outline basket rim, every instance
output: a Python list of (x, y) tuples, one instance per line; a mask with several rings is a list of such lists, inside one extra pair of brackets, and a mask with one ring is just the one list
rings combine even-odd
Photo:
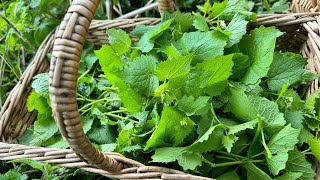
[[(277, 26), (285, 26), (302, 24), (302, 25), (311, 35), (311, 37), (317, 35), (312, 28), (307, 23), (311, 21), (317, 21), (319, 17), (316, 16), (320, 14), (320, 12), (315, 12), (313, 13), (302, 13), (284, 14), (262, 15), (258, 16), (257, 20), (261, 22), (257, 22), (256, 25), (269, 25), (271, 24)], [(130, 19), (117, 20), (119, 19), (115, 20), (106, 20), (111, 23), (120, 21), (127, 22), (132, 22), (132, 20)], [(90, 30), (101, 28), (98, 24), (101, 23), (101, 20), (97, 23), (95, 28), (89, 28)], [(150, 20), (150, 19), (159, 21), (159, 19), (157, 18), (140, 18), (146, 20)], [(0, 146), (4, 144), (8, 146), (8, 143), (1, 143), (0, 141)], [(92, 171), (98, 172), (96, 168), (92, 168), (96, 170), (89, 169)], [(94, 22), (98, 22), (99, 21), (95, 21), (90, 25), (95, 25)], [(99, 174), (102, 173), (101, 169), (100, 171), (99, 169)], [(0, 122), (0, 129), (1, 127), (1, 120)], [(1, 153), (0, 156), (0, 160), (2, 160), (1, 157)], [(47, 149), (51, 149), (49, 148), (44, 148)], [(27, 147), (30, 148), (30, 146)], [(9, 150), (12, 151), (12, 149)], [(110, 175), (110, 173), (107, 174)]]

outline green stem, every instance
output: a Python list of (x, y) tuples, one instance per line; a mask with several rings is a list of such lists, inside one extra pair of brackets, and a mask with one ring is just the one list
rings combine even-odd
[(103, 113), (108, 116), (109, 116), (120, 119), (126, 119), (124, 117), (117, 115), (109, 113)]
[(217, 151), (217, 153), (218, 153), (229, 156), (242, 159), (243, 159), (247, 158), (236, 154), (224, 152), (222, 151)]
[(82, 113), (80, 114), (83, 115), (91, 110), (89, 107), (88, 109), (80, 111), (81, 110), (78, 110)]
[(90, 72), (90, 70), (88, 70), (82, 74), (78, 79), (78, 83), (79, 81), (79, 80)]
[(103, 90), (110, 90), (114, 91), (120, 89), (116, 87), (103, 87)]
[(309, 148), (301, 152), (302, 153), (307, 153), (311, 150), (310, 146)]
[(253, 145), (258, 137), (260, 133), (262, 126), (262, 118), (260, 114), (257, 115), (258, 122), (258, 126), (252, 141), (251, 140), (250, 147), (248, 149), (247, 156), (250, 157), (251, 157), (252, 149)]
[(126, 112), (128, 110), (126, 109), (122, 109), (118, 110), (107, 112), (113, 114), (117, 113)]
[(272, 158), (272, 154), (271, 154), (270, 150), (266, 144), (263, 131), (263, 127), (261, 130), (262, 140), (262, 144), (264, 147), (267, 154), (267, 156), (270, 160)]
[(84, 98), (77, 98), (78, 101), (83, 101), (94, 102), (95, 100), (88, 99)]
[(257, 130), (255, 134), (251, 143), (253, 144), (255, 142), (259, 135), (262, 128), (262, 118), (260, 114), (257, 115), (258, 121), (258, 125)]
[(105, 101), (109, 102), (109, 99), (105, 98), (104, 99), (100, 99), (87, 104), (78, 110), (81, 111), (89, 107), (90, 106), (91, 106), (96, 103), (100, 102)]
[[(212, 103), (210, 103), (210, 106), (212, 107), (210, 107), (212, 115), (213, 115), (213, 120), (217, 122), (217, 124), (222, 124), (217, 117), (214, 110)], [(211, 125), (212, 125), (212, 124), (211, 123)]]
[(260, 152), (262, 153), (259, 153), (251, 157), (251, 158), (255, 158), (259, 156), (264, 155), (264, 152)]
[(226, 159), (234, 161), (238, 159), (231, 158), (233, 157), (221, 156), (217, 155), (216, 157), (222, 159)]
[(264, 160), (250, 160), (250, 162), (255, 163), (262, 163), (266, 161)]
[(231, 162), (219, 163), (218, 164), (212, 163), (207, 160), (204, 160), (204, 162), (212, 166), (213, 167), (221, 167), (225, 166), (238, 165), (245, 163), (245, 161), (235, 161)]
[(312, 155), (312, 152), (306, 152), (302, 154), (308, 155)]
[(91, 77), (94, 78), (94, 76), (96, 72), (98, 66), (98, 62), (95, 66), (93, 73)]
[(109, 92), (110, 91), (105, 91), (101, 93), (97, 99), (100, 99), (104, 97), (106, 93), (107, 95)]
[(270, 11), (270, 6), (268, 0), (263, 0), (262, 2), (265, 7), (267, 11)]
[[(86, 97), (85, 97), (79, 93), (77, 93), (77, 96), (81, 97), (79, 99), (79, 100), (83, 100), (91, 102), (93, 102), (97, 100), (90, 99)], [(99, 97), (98, 99), (100, 99)], [(78, 98), (77, 97), (77, 99), (78, 99)]]

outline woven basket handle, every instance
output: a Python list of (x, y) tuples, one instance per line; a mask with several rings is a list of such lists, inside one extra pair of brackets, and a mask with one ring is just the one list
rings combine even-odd
[[(88, 163), (93, 165), (98, 168), (111, 172), (117, 172), (123, 169), (124, 165), (114, 159), (104, 155), (100, 151), (96, 150), (84, 133), (80, 119), (80, 115), (78, 109), (76, 94), (78, 71), (78, 67), (83, 47), (89, 27), (100, 0), (74, 0), (72, 3), (59, 27), (54, 44), (49, 74), (50, 78), (50, 84), (49, 88), (51, 104), (55, 119), (56, 120), (61, 133), (79, 158)], [(173, 11), (173, 2), (170, 0), (158, 0), (160, 10), (162, 11), (166, 10)]]
[(158, 6), (160, 13), (165, 12), (163, 11), (173, 12), (174, 10), (174, 5), (173, 0), (157, 0), (158, 2)]

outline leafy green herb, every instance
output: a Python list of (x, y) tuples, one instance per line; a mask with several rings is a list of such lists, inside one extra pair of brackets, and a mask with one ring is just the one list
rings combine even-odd
[[(220, 179), (311, 179), (315, 176), (310, 163), (306, 161), (306, 154), (312, 154), (319, 158), (319, 139), (310, 132), (320, 129), (319, 116), (319, 90), (311, 95), (306, 101), (302, 100), (303, 88), (299, 85), (308, 85), (307, 80), (312, 80), (314, 76), (304, 69), (306, 62), (301, 56), (288, 52), (277, 52), (276, 41), (283, 33), (273, 27), (255, 27), (251, 32), (247, 32), (248, 23), (255, 20), (255, 14), (249, 11), (254, 5), (244, 0), (231, 0), (211, 5), (209, 1), (198, 7), (201, 12), (184, 14), (179, 12), (171, 14), (164, 12), (161, 23), (152, 27), (137, 26), (130, 34), (138, 38), (137, 42), (131, 41), (130, 36), (121, 30), (110, 29), (106, 32), (109, 38), (109, 45), (105, 45), (91, 53), (94, 47), (90, 43), (86, 45), (80, 64), (78, 84), (78, 104), (85, 132), (94, 145), (105, 152), (116, 151), (138, 160), (146, 164), (150, 161), (169, 167), (174, 167), (188, 172)], [(52, 147), (67, 147), (54, 124), (50, 107), (48, 103), (47, 83), (47, 75), (43, 74), (36, 77), (33, 86), (34, 90), (28, 98), (28, 111), (37, 110), (39, 114), (34, 129), (28, 131), (18, 139), (23, 142)], [(305, 150), (301, 144), (306, 143), (311, 147)]]

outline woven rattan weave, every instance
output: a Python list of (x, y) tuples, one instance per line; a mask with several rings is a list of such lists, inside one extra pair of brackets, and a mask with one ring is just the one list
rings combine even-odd
[[(94, 148), (83, 132), (76, 99), (76, 90), (78, 66), (84, 42), (88, 40), (97, 45), (107, 44), (106, 29), (113, 28), (120, 28), (126, 30), (130, 30), (138, 24), (152, 25), (157, 24), (160, 20), (156, 18), (124, 19), (91, 22), (100, 0), (74, 0), (59, 27), (47, 37), (40, 47), (34, 59), (22, 76), (19, 82), (10, 94), (0, 113), (0, 153), (0, 160), (11, 160), (21, 158), (29, 158), (65, 167), (76, 167), (87, 171), (101, 174), (108, 177), (120, 179), (210, 179), (207, 178), (189, 175), (182, 172), (165, 168), (146, 166), (116, 153), (101, 153)], [(308, 61), (307, 68), (316, 73), (320, 73), (320, 31), (320, 14), (317, 0), (294, 0), (292, 4), (292, 10), (296, 13), (288, 14), (259, 15), (256, 23), (252, 23), (251, 26), (275, 26), (285, 33), (278, 41), (277, 48), (285, 50), (300, 52)], [(31, 90), (30, 83), (36, 74), (50, 70), (50, 96), (55, 118), (59, 128), (72, 150), (33, 147), (16, 144), (15, 138), (24, 132), (34, 121), (36, 114), (27, 112), (26, 100)], [(158, 0), (160, 12), (174, 10), (173, 2), (169, 0)], [(306, 96), (318, 89), (320, 80), (315, 80), (308, 91)], [(51, 51), (53, 56), (50, 62), (50, 69), (46, 56)]]

